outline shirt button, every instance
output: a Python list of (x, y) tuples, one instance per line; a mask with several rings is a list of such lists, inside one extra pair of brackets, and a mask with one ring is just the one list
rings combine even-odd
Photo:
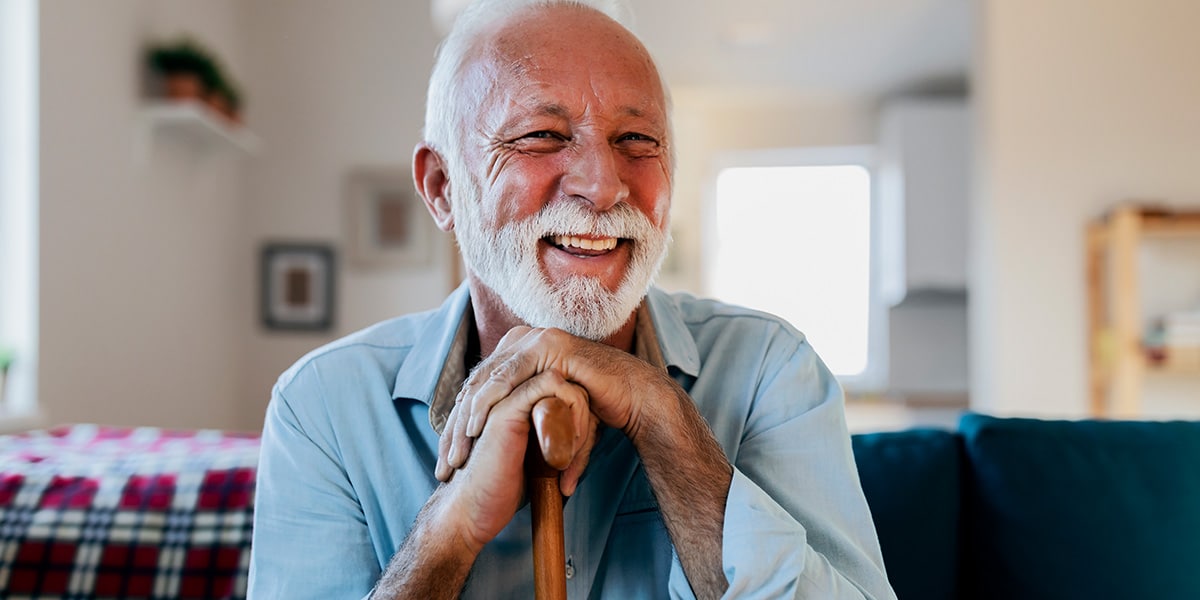
[(567, 580), (572, 579), (575, 573), (575, 568), (573, 562), (573, 555), (567, 558), (565, 571)]

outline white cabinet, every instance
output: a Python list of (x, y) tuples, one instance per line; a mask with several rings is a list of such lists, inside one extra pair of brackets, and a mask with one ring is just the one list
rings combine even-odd
[(882, 290), (886, 301), (892, 306), (915, 296), (962, 295), (966, 290), (969, 175), (971, 160), (970, 117), (967, 101), (960, 98), (899, 99), (885, 104), (880, 121), (878, 186), (882, 251)]

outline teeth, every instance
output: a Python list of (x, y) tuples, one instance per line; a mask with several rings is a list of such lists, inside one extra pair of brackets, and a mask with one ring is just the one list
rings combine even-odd
[(596, 250), (607, 251), (615, 248), (618, 240), (614, 238), (593, 239), (564, 235), (557, 235), (553, 237), (554, 244), (565, 247), (571, 247), (589, 250)]

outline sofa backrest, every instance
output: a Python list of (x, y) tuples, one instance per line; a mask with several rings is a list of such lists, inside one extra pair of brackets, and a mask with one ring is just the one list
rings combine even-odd
[(854, 435), (852, 441), (856, 462), (864, 491), (871, 509), (889, 578), (900, 600), (952, 600), (958, 595), (960, 516), (961, 512), (960, 493), (962, 462), (961, 440), (955, 433), (936, 429), (914, 429), (905, 431)]
[(1058, 600), (1109, 598), (1200, 598), (1200, 422), (1053, 421), (1026, 419), (1004, 419), (969, 414), (959, 422), (968, 464), (964, 509), (963, 598), (991, 599)]

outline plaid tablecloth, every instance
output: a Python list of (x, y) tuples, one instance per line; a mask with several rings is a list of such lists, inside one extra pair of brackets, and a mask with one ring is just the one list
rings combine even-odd
[(149, 428), (125, 429), (80, 425), (0, 437), (0, 597), (11, 599), (205, 598), (244, 599), (251, 535), (255, 473), (259, 444), (257, 436), (209, 431), (172, 431)]

